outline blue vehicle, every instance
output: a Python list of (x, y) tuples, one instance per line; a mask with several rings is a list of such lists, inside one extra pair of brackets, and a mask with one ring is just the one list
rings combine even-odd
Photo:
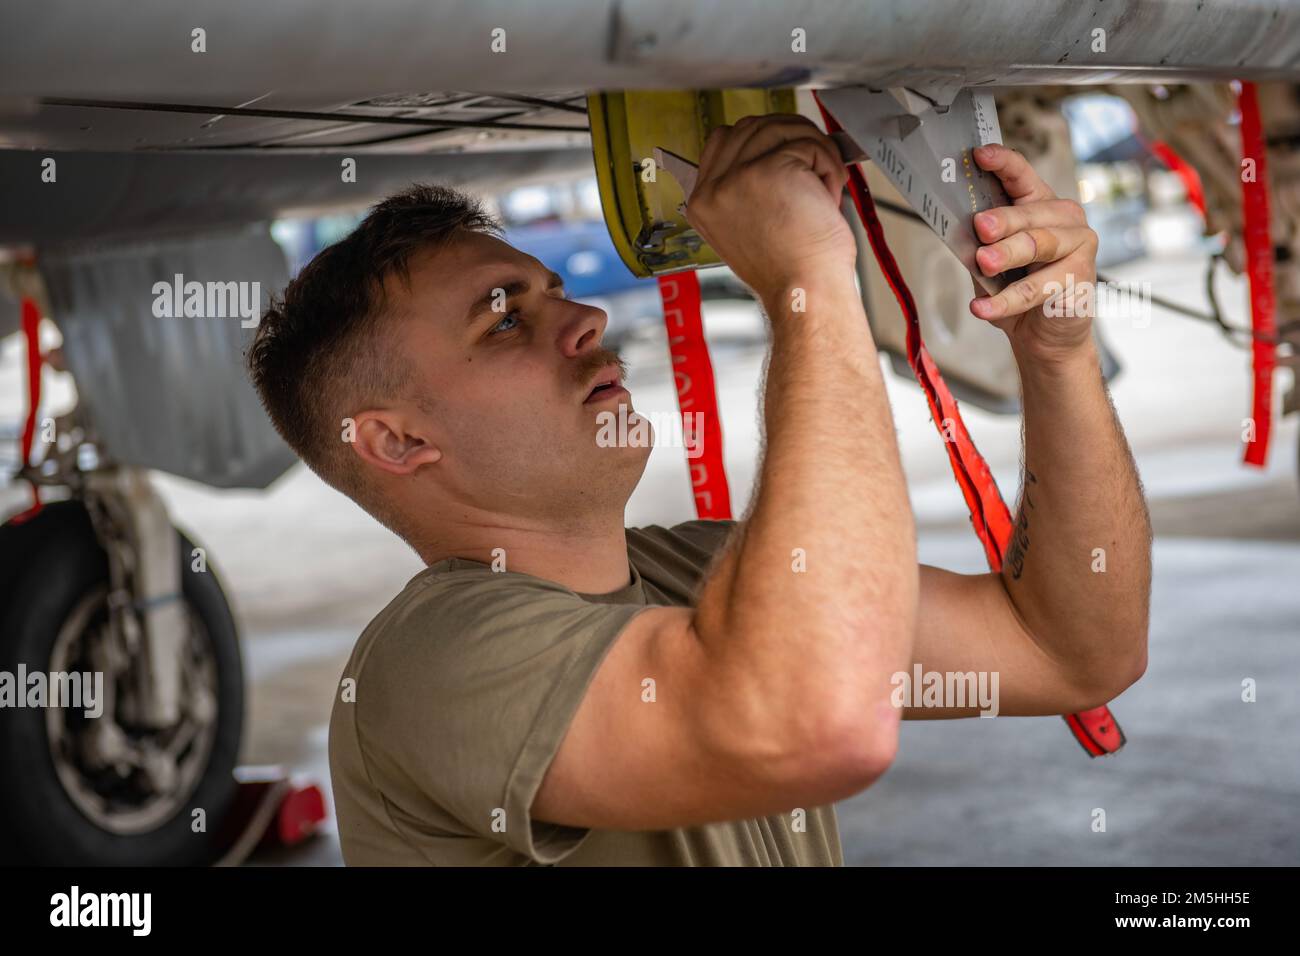
[(585, 300), (594, 297), (608, 296), (638, 288), (655, 288), (655, 282), (634, 276), (618, 256), (604, 222), (596, 220), (582, 220), (568, 221), (548, 219), (506, 229), (506, 241), (522, 251), (534, 256), (563, 277), (566, 289), (572, 298)]

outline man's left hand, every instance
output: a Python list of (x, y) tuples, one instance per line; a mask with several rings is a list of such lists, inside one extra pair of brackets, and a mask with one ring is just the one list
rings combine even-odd
[(993, 296), (977, 297), (970, 302), (971, 313), (1005, 331), (1017, 353), (1050, 363), (1070, 358), (1091, 349), (1091, 319), (1095, 310), (1097, 234), (1089, 227), (1083, 207), (1073, 200), (1059, 198), (1018, 151), (996, 144), (974, 150), (974, 157), (980, 167), (997, 175), (1014, 204), (996, 207), (975, 215), (974, 224), (980, 244), (975, 260), (985, 275), (991, 276), (1019, 266), (1027, 266), (1028, 274)]

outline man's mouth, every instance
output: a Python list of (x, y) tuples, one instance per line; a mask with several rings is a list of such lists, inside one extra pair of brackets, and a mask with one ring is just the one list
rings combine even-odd
[(620, 397), (625, 397), (629, 395), (628, 391), (620, 385), (614, 384), (608, 385), (600, 385), (593, 389), (591, 393), (583, 404), (594, 404)]
[(628, 394), (627, 390), (622, 387), (620, 369), (616, 366), (609, 366), (599, 372), (583, 404), (589, 404), (608, 400)]

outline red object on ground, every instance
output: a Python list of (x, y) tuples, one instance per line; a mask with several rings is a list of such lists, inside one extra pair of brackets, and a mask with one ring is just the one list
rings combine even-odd
[(308, 784), (290, 790), (281, 802), (276, 817), (274, 836), (281, 845), (292, 846), (311, 836), (325, 817), (324, 797), (320, 789), (316, 784)]
[(1246, 443), (1244, 463), (1262, 468), (1266, 464), (1271, 427), (1273, 380), (1276, 363), (1276, 345), (1272, 340), (1276, 333), (1273, 258), (1267, 178), (1266, 153), (1255, 82), (1242, 82), (1238, 98), (1243, 164), (1247, 159), (1254, 162), (1253, 176), (1247, 179), (1244, 168), (1242, 173), (1243, 227), (1251, 300), (1252, 329), (1256, 333), (1252, 344), (1254, 440)]
[(233, 802), (221, 822), (215, 845), (222, 857), (214, 863), (218, 866), (238, 866), (259, 849), (294, 846), (311, 836), (326, 816), (323, 794), (316, 784), (293, 779), (283, 767), (273, 766), (239, 766), (235, 771), (238, 788)]
[[(999, 572), (1014, 529), (1013, 518), (986, 463), (967, 431), (956, 403), (922, 341), (918, 314), (913, 297), (887, 244), (864, 174), (856, 164), (849, 169), (849, 188), (879, 264), (905, 316), (908, 325), (906, 340), (908, 360), (930, 405), (932, 419), (943, 437), (954, 474), (968, 507), (974, 529), (984, 547), (990, 569)], [(1127, 740), (1106, 706), (1064, 717), (1079, 744), (1092, 756), (1115, 753)], [(842, 127), (816, 98), (828, 133), (838, 132)]]
[(713, 370), (703, 330), (699, 279), (694, 271), (658, 276), (673, 372), (686, 447), (699, 449), (698, 457), (688, 462), (697, 515), (700, 519), (726, 520), (732, 516), (728, 485), (723, 457), (722, 436)]

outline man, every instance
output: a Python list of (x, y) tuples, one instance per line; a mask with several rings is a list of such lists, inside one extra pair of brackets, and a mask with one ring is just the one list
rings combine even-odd
[(308, 465), (405, 539), (428, 564), (364, 631), (346, 668), (329, 727), (331, 771), (343, 851), (347, 864), (841, 865), (833, 803), (874, 783), (895, 757), (899, 718), (976, 716), (978, 702), (899, 700), (895, 674), (997, 672), (1000, 715), (1061, 715), (1107, 703), (1145, 671), (1150, 528), (1134, 465), (1105, 390), (1087, 319), (1045, 315), (1045, 282), (1093, 282), (1096, 239), (1077, 203), (1058, 199), (1015, 151), (995, 146), (978, 160), (1003, 180), (1015, 204), (979, 217), (980, 264), (990, 275), (1025, 264), (1032, 276), (971, 309), (1007, 333), (1023, 376), (1026, 482), (1018, 519), (1018, 554), (1002, 574), (961, 575), (917, 564), (914, 526), (879, 361), (854, 280), (855, 242), (838, 204), (847, 177), (833, 142), (804, 117), (770, 115), (713, 131), (703, 153), (688, 218), (763, 303), (773, 339), (765, 383), (765, 444), (757, 488), (743, 520), (625, 529), (623, 512), (651, 449), (596, 442), (601, 413), (629, 403), (617, 355), (603, 346), (604, 313), (565, 298), (554, 274), (496, 237), (493, 222), (463, 195), (419, 186), (380, 204), (350, 237), (320, 253), (264, 317), (249, 359), (254, 379), (275, 425)]

